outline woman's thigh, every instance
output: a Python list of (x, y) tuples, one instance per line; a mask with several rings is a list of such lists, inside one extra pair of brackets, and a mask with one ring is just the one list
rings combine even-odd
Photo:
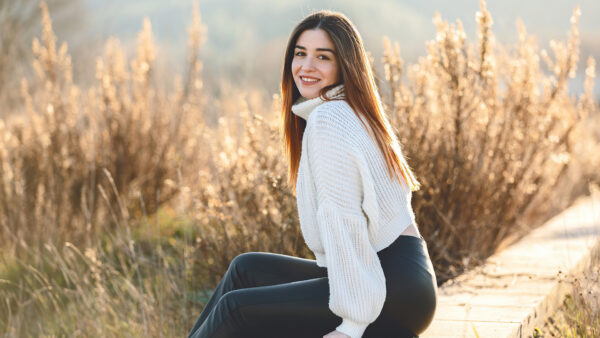
[(236, 273), (239, 284), (236, 288), (241, 288), (261, 286), (266, 286), (323, 277), (327, 277), (327, 268), (316, 266), (316, 261), (282, 254), (266, 252), (246, 252), (235, 257), (230, 264), (230, 270)]
[[(207, 336), (216, 338), (233, 337), (253, 337), (276, 338), (282, 337), (297, 338), (315, 337), (319, 338), (335, 330), (342, 322), (342, 318), (333, 313), (329, 307), (329, 286), (327, 277), (318, 278), (275, 285), (235, 290), (228, 293), (222, 298), (217, 308), (223, 306), (228, 316), (216, 330)], [(398, 320), (387, 321), (385, 317), (371, 324), (363, 336), (365, 338), (403, 338), (415, 336), (410, 330), (398, 323)]]
[(334, 330), (341, 322), (341, 318), (336, 315), (328, 308), (329, 290), (327, 277), (311, 279), (272, 285), (247, 288), (230, 291), (221, 298), (209, 320), (199, 330), (194, 337), (265, 337), (320, 337)]
[[(238, 290), (251, 289), (258, 287), (326, 277), (327, 269), (316, 265), (316, 261), (280, 254), (265, 252), (247, 252), (237, 256), (232, 260), (228, 269), (211, 296), (190, 332), (190, 336), (198, 330), (208, 332), (215, 330), (215, 326), (229, 318), (228, 314), (236, 304), (235, 299), (229, 294), (229, 301), (222, 301), (230, 292)], [(199, 334), (194, 337), (205, 337), (207, 334)], [(271, 299), (269, 296), (264, 299)], [(201, 325), (205, 328), (200, 329)]]

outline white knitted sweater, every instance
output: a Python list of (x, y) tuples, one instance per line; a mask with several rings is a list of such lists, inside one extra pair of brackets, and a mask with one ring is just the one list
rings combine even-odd
[[(343, 100), (324, 101), (319, 97), (310, 100), (300, 97), (292, 107), (292, 112), (307, 121), (302, 142), (302, 149), (298, 173), (296, 190), (297, 204), (301, 229), (306, 244), (313, 251), (318, 266), (327, 267), (330, 292), (329, 309), (343, 319), (337, 330), (355, 338), (361, 337), (367, 326), (379, 316), (386, 298), (386, 281), (377, 252), (390, 245), (415, 219), (411, 204), (412, 193), (407, 184), (390, 178), (382, 152), (347, 102)], [(328, 92), (328, 97), (344, 98), (344, 85), (339, 85)]]

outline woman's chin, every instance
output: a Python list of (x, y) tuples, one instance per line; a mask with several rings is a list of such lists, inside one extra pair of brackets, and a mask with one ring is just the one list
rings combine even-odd
[(300, 93), (303, 97), (307, 99), (311, 99), (315, 98), (319, 96), (320, 88), (316, 89), (311, 88), (310, 90), (304, 89), (305, 90), (299, 89)]

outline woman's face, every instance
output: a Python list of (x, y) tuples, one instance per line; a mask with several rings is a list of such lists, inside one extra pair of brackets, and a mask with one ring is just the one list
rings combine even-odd
[(335, 53), (336, 53), (335, 46), (327, 33), (321, 29), (308, 29), (301, 33), (296, 42), (291, 67), (294, 81), (301, 95), (307, 99), (311, 99), (319, 96), (319, 92), (323, 87), (337, 83), (338, 79), (339, 68)]

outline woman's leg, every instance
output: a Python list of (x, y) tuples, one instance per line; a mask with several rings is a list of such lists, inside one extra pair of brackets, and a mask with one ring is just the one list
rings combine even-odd
[(227, 271), (216, 288), (189, 334), (190, 337), (206, 320), (223, 296), (229, 292), (235, 290), (252, 287), (266, 286), (303, 280), (321, 277), (325, 277), (328, 274), (326, 268), (317, 266), (315, 261), (281, 254), (262, 252), (247, 252), (239, 255), (233, 259)]
[(327, 276), (312, 279), (273, 285), (233, 290), (224, 295), (197, 330), (190, 336), (194, 338), (249, 338), (258, 337), (265, 338), (288, 337), (320, 337), (334, 330), (341, 322), (341, 318), (332, 313), (328, 307), (329, 292)]
[[(194, 338), (211, 337), (320, 337), (334, 330), (341, 322), (341, 318), (331, 312), (328, 306), (329, 292), (326, 268), (317, 267), (315, 261), (289, 256), (266, 253), (247, 253), (235, 258), (189, 336)], [(400, 236), (393, 244), (378, 253), (386, 278), (386, 302), (378, 319), (368, 327), (363, 338), (412, 337), (424, 331), (431, 321), (436, 306), (437, 290), (434, 271), (423, 239), (410, 236)], [(311, 279), (304, 278), (312, 274), (317, 276)]]

